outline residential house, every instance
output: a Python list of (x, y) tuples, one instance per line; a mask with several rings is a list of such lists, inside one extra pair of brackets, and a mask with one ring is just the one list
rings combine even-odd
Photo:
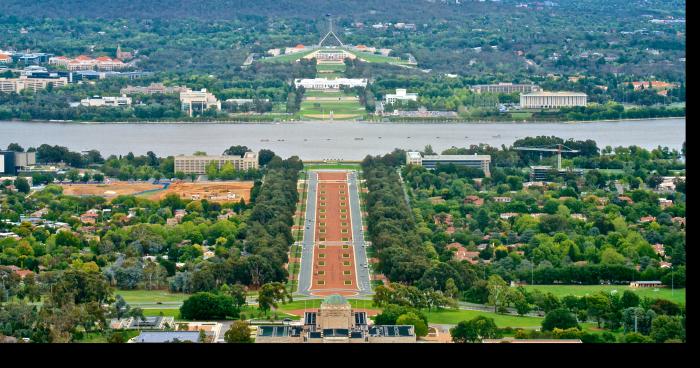
[(659, 206), (663, 209), (665, 209), (673, 205), (673, 200), (671, 200), (663, 198), (659, 198)]
[(656, 217), (652, 216), (645, 216), (641, 218), (640, 218), (639, 222), (642, 223), (646, 223), (656, 221)]
[(652, 246), (655, 252), (659, 255), (663, 257), (665, 256), (665, 248), (663, 244), (657, 243), (653, 245)]
[(472, 204), (478, 207), (483, 205), (484, 204), (484, 200), (481, 198), (477, 196), (473, 195), (468, 195), (464, 200), (464, 204)]
[(493, 197), (493, 201), (497, 203), (509, 203), (513, 200), (509, 197)]

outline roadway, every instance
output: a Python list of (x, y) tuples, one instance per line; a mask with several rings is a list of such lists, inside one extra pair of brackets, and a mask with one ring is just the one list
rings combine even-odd
[(368, 261), (366, 253), (364, 234), (362, 227), (362, 212), (357, 174), (356, 170), (348, 173), (349, 203), (351, 215), (352, 235), (354, 253), (357, 279), (357, 285), (360, 290), (358, 295), (367, 295), (372, 293), (371, 282)]
[(298, 293), (305, 295), (309, 295), (311, 284), (313, 268), (313, 257), (315, 230), (316, 202), (318, 183), (318, 176), (316, 172), (312, 171), (308, 171), (307, 182), (307, 194), (306, 209), (303, 227), (303, 238), (301, 244), (302, 248), (299, 272)]

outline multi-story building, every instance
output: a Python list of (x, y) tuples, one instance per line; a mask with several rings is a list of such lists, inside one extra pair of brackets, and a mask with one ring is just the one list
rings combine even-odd
[(417, 101), (419, 95), (415, 93), (407, 93), (407, 89), (396, 89), (396, 94), (385, 94), (385, 102), (389, 104), (393, 104), (399, 101)]
[(148, 86), (128, 86), (120, 90), (121, 95), (138, 94), (170, 94), (186, 92), (190, 91), (190, 89), (186, 87), (182, 86), (174, 86), (172, 87), (166, 86), (161, 83), (152, 83)]
[(303, 78), (305, 79), (295, 79), (294, 83), (296, 88), (303, 86), (305, 89), (322, 90), (330, 89), (337, 90), (344, 86), (351, 88), (358, 87), (367, 87), (367, 79), (339, 78), (332, 79), (322, 78), (316, 78), (310, 79)]
[(349, 302), (343, 297), (337, 294), (326, 297), (317, 311), (304, 312), (303, 325), (279, 325), (259, 326), (255, 339), (255, 343), (416, 343), (416, 337), (413, 325), (369, 325), (366, 312), (353, 310)]
[(16, 175), (18, 171), (25, 168), (36, 164), (36, 152), (24, 152), (4, 151), (0, 151), (0, 174)]
[(555, 108), (579, 106), (587, 106), (587, 96), (585, 93), (577, 92), (542, 92), (534, 92), (520, 95), (520, 104), (521, 108)]
[(182, 110), (188, 112), (189, 116), (193, 116), (195, 111), (202, 112), (210, 108), (214, 107), (217, 111), (221, 111), (221, 102), (211, 93), (207, 92), (206, 88), (199, 91), (195, 91), (189, 90), (180, 92), (180, 98)]
[(490, 177), (490, 170), (489, 166), (491, 161), (490, 155), (428, 155), (422, 156), (420, 152), (407, 152), (406, 157), (406, 163), (409, 164), (419, 165), (427, 168), (428, 169), (435, 169), (438, 164), (444, 165), (451, 164), (482, 169), (486, 177)]
[(211, 163), (215, 163), (217, 165), (217, 169), (221, 169), (225, 164), (229, 163), (233, 164), (234, 169), (242, 171), (258, 168), (258, 157), (256, 153), (252, 152), (247, 152), (242, 156), (225, 155), (219, 156), (198, 156), (194, 155), (188, 156), (183, 155), (175, 156), (174, 169), (175, 172), (182, 172), (186, 174), (197, 174), (202, 175), (206, 173), (206, 169)]
[(499, 93), (508, 94), (517, 92), (521, 93), (525, 93), (538, 92), (542, 90), (538, 85), (532, 84), (523, 84), (503, 83), (499, 83), (495, 84), (474, 85), (470, 87), (470, 90), (476, 93), (483, 93), (487, 92), (492, 93)]
[(126, 96), (110, 97), (105, 97), (93, 96), (92, 98), (82, 99), (79, 105), (90, 107), (119, 107), (130, 106), (132, 103), (132, 99)]
[(48, 61), (50, 65), (64, 66), (70, 71), (89, 70), (112, 71), (124, 68), (128, 66), (120, 60), (111, 58), (104, 56), (96, 58), (92, 58), (84, 55), (81, 55), (73, 59), (63, 56), (50, 57)]
[(26, 88), (35, 92), (41, 90), (46, 89), (49, 84), (53, 85), (54, 88), (63, 86), (69, 83), (67, 77), (49, 78), (32, 78), (25, 76), (21, 76), (18, 78), (0, 78), (0, 92), (16, 92), (18, 93)]

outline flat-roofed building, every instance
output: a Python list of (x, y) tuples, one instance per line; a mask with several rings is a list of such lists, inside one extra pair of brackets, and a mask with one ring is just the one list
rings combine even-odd
[(122, 88), (120, 92), (122, 95), (135, 94), (137, 93), (142, 94), (172, 94), (176, 93), (187, 92), (191, 90), (187, 87), (181, 86), (174, 86), (172, 87), (163, 85), (162, 83), (152, 83), (148, 86), (129, 86)]
[(5, 174), (16, 175), (18, 171), (30, 166), (36, 165), (36, 152), (24, 152), (4, 151), (0, 151), (0, 174)]
[(215, 163), (219, 171), (226, 163), (231, 163), (235, 170), (245, 171), (246, 170), (258, 168), (258, 155), (254, 152), (247, 152), (242, 156), (229, 155), (213, 156), (201, 156), (193, 155), (187, 156), (185, 155), (175, 156), (174, 169), (175, 172), (182, 172), (186, 174), (197, 174), (202, 175), (206, 173), (206, 169), (211, 163)]
[(199, 91), (191, 91), (191, 90), (180, 92), (181, 107), (183, 111), (187, 111), (190, 117), (196, 111), (202, 112), (212, 107), (219, 111), (221, 110), (221, 102), (211, 93), (207, 92), (206, 88)]
[(415, 93), (407, 93), (407, 89), (396, 89), (396, 94), (385, 94), (385, 102), (388, 103), (393, 104), (399, 101), (417, 101), (419, 95)]
[[(486, 177), (490, 177), (490, 165), (491, 159), (490, 155), (426, 155), (422, 156), (419, 152), (407, 152), (407, 164), (413, 164), (420, 165), (428, 169), (435, 169), (439, 165), (444, 165), (453, 164), (459, 166), (463, 166), (477, 168), (481, 169), (484, 173)], [(417, 156), (421, 156), (420, 160)]]
[(587, 96), (585, 93), (577, 92), (542, 92), (534, 92), (520, 95), (520, 102), (521, 108), (555, 108), (581, 106), (587, 106)]
[(122, 107), (129, 106), (133, 103), (131, 97), (123, 96), (109, 96), (105, 97), (93, 96), (92, 98), (82, 99), (80, 105), (88, 107)]
[(0, 92), (5, 92), (7, 93), (14, 92), (18, 93), (25, 89), (31, 90), (35, 92), (46, 89), (48, 85), (52, 85), (55, 88), (64, 86), (68, 84), (68, 80), (66, 77), (50, 78), (32, 78), (25, 76), (21, 76), (18, 78), (0, 78)]
[(351, 78), (337, 78), (333, 79), (323, 78), (298, 78), (294, 80), (295, 87), (299, 88), (301, 86), (306, 89), (319, 90), (325, 90), (330, 89), (337, 90), (344, 86), (351, 88), (358, 87), (367, 87), (367, 79)]
[(532, 84), (524, 84), (502, 83), (496, 84), (486, 84), (474, 85), (469, 88), (475, 93), (500, 93), (509, 94), (517, 92), (521, 93), (525, 93), (538, 92), (542, 90), (538, 85)]
[(422, 166), (422, 157), (420, 153), (421, 152), (407, 152), (406, 155), (406, 164), (409, 165), (415, 165)]
[(289, 325), (259, 326), (255, 339), (255, 343), (413, 343), (417, 341), (413, 325), (381, 325), (369, 326), (366, 312), (353, 310), (349, 302), (342, 296), (337, 294), (326, 297), (321, 304), (318, 310), (305, 312), (302, 325)]
[(129, 340), (130, 343), (162, 343), (185, 342), (199, 343), (200, 331), (141, 331), (140, 335)]

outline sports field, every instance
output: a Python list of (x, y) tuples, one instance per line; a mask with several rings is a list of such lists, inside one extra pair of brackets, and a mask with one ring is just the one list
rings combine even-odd
[(676, 303), (685, 303), (686, 294), (685, 289), (676, 289), (672, 291), (671, 288), (631, 288), (626, 285), (525, 285), (526, 290), (538, 289), (544, 292), (550, 292), (560, 298), (562, 298), (568, 295), (583, 296), (602, 291), (609, 293), (612, 292), (622, 293), (627, 290), (635, 292), (641, 298), (645, 297), (654, 298), (658, 298), (670, 300)]
[(189, 294), (179, 293), (171, 293), (165, 290), (116, 290), (114, 294), (117, 295), (121, 295), (128, 304), (148, 304), (162, 302), (182, 302), (190, 296)]

